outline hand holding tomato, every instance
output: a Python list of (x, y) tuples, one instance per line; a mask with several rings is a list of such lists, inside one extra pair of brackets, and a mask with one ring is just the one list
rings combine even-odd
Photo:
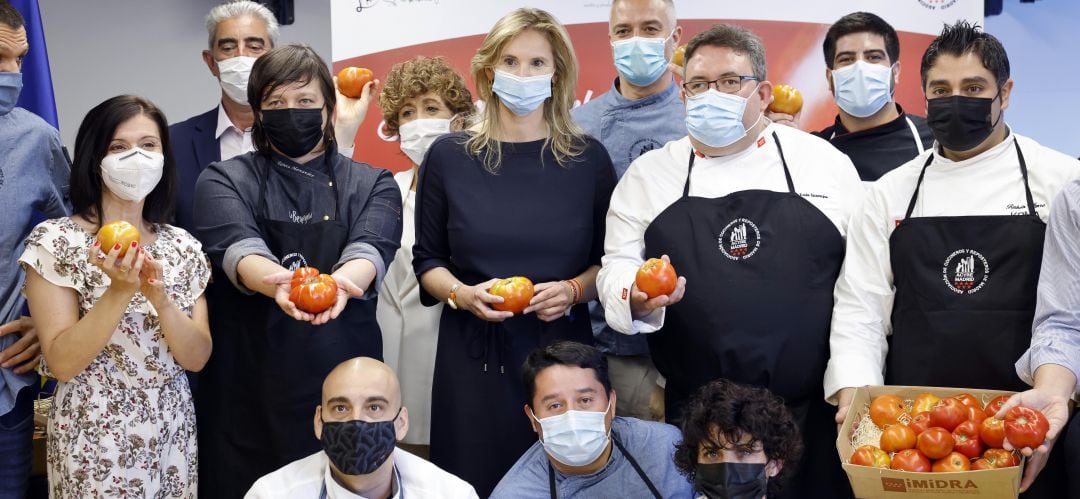
[(650, 258), (644, 262), (637, 272), (635, 279), (635, 285), (637, 289), (645, 293), (650, 299), (663, 295), (669, 295), (674, 292), (677, 284), (678, 277), (674, 268), (667, 259)]
[(317, 269), (310, 267), (302, 267), (295, 270), (290, 285), (289, 301), (293, 303), (299, 309), (310, 314), (320, 314), (333, 306), (337, 298), (337, 284), (330, 275), (320, 273)]
[[(1067, 422), (1069, 415), (1068, 404), (1070, 387), (1059, 391), (1042, 386), (1040, 381), (1050, 377), (1055, 369), (1068, 370), (1063, 367), (1051, 364), (1040, 366), (1036, 373), (1036, 388), (1012, 395), (995, 415), (988, 412), (988, 421), (993, 418), (1004, 418), (1011, 408), (1021, 406), (1036, 409), (1045, 415), (1048, 426), (1043, 443), (1034, 448), (1026, 447), (1018, 449), (1027, 459), (1021, 485), (1020, 492), (1026, 491), (1034, 481), (1046, 463), (1049, 454), (1060, 432)], [(1017, 448), (1016, 444), (1007, 439), (1003, 444), (1004, 448), (1010, 450)]]
[(782, 84), (773, 86), (772, 95), (772, 100), (768, 106), (768, 111), (785, 114), (793, 116), (798, 114), (801, 110), (803, 105), (803, 98), (801, 92), (797, 89), (790, 85)]
[[(686, 279), (678, 276), (674, 290), (668, 294), (664, 294), (650, 298), (648, 294), (643, 290), (639, 289), (636, 282), (631, 288), (629, 297), (632, 316), (635, 319), (640, 319), (650, 314), (657, 309), (678, 303), (682, 298), (685, 291)], [(662, 255), (661, 259), (670, 266), (670, 260), (667, 255)]]
[(105, 254), (101, 248), (99, 239), (88, 251), (88, 260), (110, 278), (109, 291), (121, 293), (123, 297), (130, 299), (139, 291), (140, 283), (140, 274), (145, 261), (145, 254), (135, 241), (127, 247), (134, 251), (128, 251), (124, 257), (119, 256), (121, 252), (120, 243), (115, 243)]
[(151, 255), (140, 248), (140, 253), (144, 255), (144, 260), (140, 274), (140, 291), (154, 307), (160, 313), (162, 309), (169, 301), (165, 288), (162, 264), (153, 258)]
[(336, 104), (334, 114), (334, 121), (335, 136), (339, 144), (343, 147), (349, 147), (354, 144), (356, 133), (360, 125), (366, 119), (366, 114), (380, 81), (373, 78), (371, 71), (364, 68), (346, 67), (335, 78)]
[(123, 258), (126, 254), (129, 248), (137, 247), (131, 243), (139, 243), (141, 238), (140, 234), (136, 227), (130, 223), (122, 220), (118, 220), (103, 225), (99, 230), (96, 236), (97, 241), (104, 252), (109, 252), (114, 248), (119, 248), (119, 257)]
[(555, 281), (536, 284), (532, 287), (535, 293), (531, 298), (527, 307), (519, 313), (526, 314), (535, 312), (538, 319), (549, 322), (564, 316), (573, 305), (574, 290), (568, 282), (562, 281)]
[(513, 316), (514, 312), (497, 310), (492, 305), (504, 303), (504, 299), (491, 293), (490, 289), (501, 279), (495, 278), (474, 286), (462, 285), (456, 292), (456, 303), (459, 309), (469, 311), (481, 319), (491, 322), (500, 322)]

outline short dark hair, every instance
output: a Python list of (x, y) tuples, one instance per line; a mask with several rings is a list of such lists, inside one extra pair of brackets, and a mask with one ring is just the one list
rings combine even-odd
[(882, 36), (885, 43), (885, 50), (891, 64), (899, 61), (900, 51), (900, 45), (897, 33), (894, 28), (880, 17), (874, 14), (866, 12), (855, 12), (844, 16), (830, 26), (823, 43), (823, 51), (826, 64), (829, 69), (833, 69), (836, 52), (837, 41), (841, 38), (850, 34), (866, 32)]
[(248, 101), (254, 113), (254, 121), (252, 135), (254, 145), (260, 153), (269, 154), (271, 150), (270, 141), (262, 127), (261, 108), (262, 100), (280, 87), (298, 83), (305, 85), (314, 80), (318, 82), (324, 98), (324, 107), (327, 117), (323, 132), (323, 143), (328, 149), (334, 140), (334, 133), (332, 116), (336, 103), (336, 97), (332, 75), (323, 59), (310, 46), (298, 44), (291, 44), (272, 49), (257, 59), (251, 70), (248, 87)]
[(70, 196), (74, 213), (96, 224), (100, 228), (105, 221), (101, 219), (103, 184), (101, 176), (101, 164), (118, 127), (127, 120), (140, 115), (147, 116), (157, 124), (161, 141), (164, 163), (162, 179), (145, 199), (142, 216), (149, 223), (172, 223), (177, 184), (177, 174), (169, 137), (168, 122), (160, 109), (146, 98), (130, 95), (121, 95), (109, 99), (91, 109), (84, 118), (77, 133), (70, 179)]
[(15, 30), (25, 27), (25, 20), (19, 11), (7, 0), (0, 0), (0, 24), (5, 25)]
[(528, 356), (522, 365), (522, 376), (529, 407), (533, 407), (533, 400), (536, 390), (535, 380), (541, 371), (554, 365), (575, 366), (584, 369), (591, 369), (595, 377), (605, 389), (605, 393), (610, 396), (611, 392), (611, 384), (608, 371), (608, 362), (603, 352), (592, 346), (572, 341), (558, 341), (547, 346), (535, 349)]
[(713, 440), (712, 433), (714, 426), (729, 444), (738, 442), (747, 434), (751, 436), (750, 445), (760, 441), (768, 460), (782, 461), (783, 465), (779, 474), (768, 481), (768, 496), (772, 497), (781, 491), (785, 483), (796, 471), (803, 449), (802, 437), (793, 416), (781, 399), (764, 388), (740, 385), (725, 379), (719, 379), (702, 387), (689, 401), (682, 422), (683, 439), (676, 447), (674, 458), (676, 466), (685, 475), (693, 480), (699, 452), (699, 445), (704, 443), (719, 447), (719, 443)]
[(968, 53), (973, 53), (979, 57), (984, 67), (994, 75), (999, 91), (1010, 76), (1010, 65), (1005, 48), (996, 37), (983, 31), (980, 26), (961, 20), (952, 25), (946, 25), (941, 33), (928, 47), (922, 58), (921, 69), (922, 88), (926, 88), (928, 71), (933, 66), (940, 55), (947, 54), (959, 57)]
[(760, 82), (767, 79), (767, 68), (765, 47), (761, 39), (749, 29), (740, 26), (725, 24), (717, 24), (692, 38), (687, 45), (685, 53), (685, 60), (689, 61), (698, 49), (703, 46), (726, 47), (750, 57), (753, 74)]

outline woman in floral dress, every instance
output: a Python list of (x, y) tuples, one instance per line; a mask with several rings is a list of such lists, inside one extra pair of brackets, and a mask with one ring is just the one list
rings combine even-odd
[[(70, 185), (74, 217), (44, 221), (32, 231), (20, 261), (27, 273), (26, 294), (40, 340), (46, 373), (60, 380), (49, 421), (47, 455), (51, 498), (137, 497), (195, 497), (197, 487), (197, 456), (194, 411), (185, 370), (199, 371), (210, 356), (211, 341), (203, 293), (209, 278), (209, 265), (199, 242), (184, 230), (165, 224), (172, 217), (176, 180), (165, 118), (153, 104), (139, 97), (119, 95), (90, 110), (78, 132)], [(142, 242), (130, 244), (122, 258), (120, 245), (102, 249), (96, 235), (103, 223), (125, 219), (139, 230)]]

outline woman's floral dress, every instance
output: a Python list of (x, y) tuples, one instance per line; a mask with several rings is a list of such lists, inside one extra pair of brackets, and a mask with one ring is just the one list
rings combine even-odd
[[(197, 492), (197, 453), (195, 416), (190, 389), (183, 368), (176, 362), (166, 344), (157, 314), (142, 293), (135, 295), (106, 347), (82, 373), (59, 385), (49, 417), (47, 455), (50, 496), (54, 498), (139, 497), (195, 497)], [(85, 316), (106, 291), (110, 278), (87, 260), (87, 251), (96, 239), (68, 217), (41, 222), (29, 236), (19, 263), (32, 269), (54, 285), (73, 289), (78, 296), (80, 317)], [(186, 231), (167, 225), (156, 225), (157, 241), (143, 248), (162, 265), (166, 290), (173, 303), (189, 314), (206, 287), (210, 276), (209, 264), (199, 242)]]

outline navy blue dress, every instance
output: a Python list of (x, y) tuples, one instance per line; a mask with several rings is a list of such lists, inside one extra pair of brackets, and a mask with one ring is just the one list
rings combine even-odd
[[(464, 284), (473, 285), (497, 277), (524, 276), (536, 283), (569, 279), (600, 263), (603, 252), (604, 221), (616, 179), (608, 153), (596, 139), (583, 138), (584, 152), (561, 167), (543, 141), (502, 144), (503, 162), (495, 175), (485, 170), (481, 159), (469, 154), (465, 147), (466, 133), (455, 133), (436, 140), (421, 167), (417, 194), (414, 266), (417, 276), (437, 267), (445, 267)], [(431, 461), (472, 484), (481, 497), (487, 497), (504, 474), (537, 438), (523, 410), (525, 399), (520, 366), (533, 349), (564, 339), (592, 344), (592, 333), (586, 304), (575, 305), (568, 316), (549, 322), (540, 321), (534, 314), (516, 316), (501, 323), (486, 322), (467, 311), (445, 307), (441, 318), (432, 391)], [(421, 303), (432, 306), (438, 301), (421, 289)]]

